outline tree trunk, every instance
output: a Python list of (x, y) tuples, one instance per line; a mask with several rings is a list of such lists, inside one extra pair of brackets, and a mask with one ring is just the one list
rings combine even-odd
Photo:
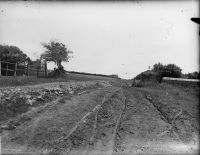
[(62, 68), (62, 64), (61, 63), (62, 61), (60, 59), (58, 62), (57, 60), (58, 69), (61, 70)]

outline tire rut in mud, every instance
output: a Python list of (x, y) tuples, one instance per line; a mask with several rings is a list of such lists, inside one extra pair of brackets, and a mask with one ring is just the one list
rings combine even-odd
[[(192, 129), (188, 120), (189, 116), (186, 112), (177, 108), (175, 112), (172, 107), (162, 106), (161, 103), (156, 103), (152, 100), (149, 102), (148, 98), (144, 95), (149, 95), (140, 90), (134, 89), (134, 91), (122, 87), (121, 92), (113, 94), (108, 101), (102, 104), (101, 108), (91, 115), (91, 119), (88, 122), (88, 127), (85, 127), (86, 130), (81, 129), (77, 134), (89, 132), (92, 134), (87, 137), (78, 138), (82, 140), (82, 141), (76, 149), (73, 145), (71, 154), (82, 154), (86, 155), (93, 154), (109, 154), (130, 153), (134, 154), (141, 153), (147, 153), (151, 150), (155, 152), (159, 151), (162, 152), (167, 150), (161, 150), (164, 148), (152, 148), (151, 145), (157, 136), (165, 134), (166, 129), (175, 131), (170, 136), (173, 140), (181, 142), (186, 142), (191, 139), (192, 135)], [(187, 126), (184, 122), (188, 123), (188, 128)], [(159, 141), (155, 142), (159, 144)]]
[(191, 141), (196, 132), (197, 133), (196, 129), (192, 126), (191, 122), (192, 116), (191, 116), (185, 111), (182, 108), (168, 104), (167, 105), (162, 102), (159, 98), (153, 95), (151, 95), (147, 93), (145, 93), (145, 98), (158, 110), (164, 121), (168, 123), (170, 126), (169, 128), (158, 135), (156, 136), (162, 136), (166, 134), (172, 134), (172, 138), (173, 136), (177, 141), (186, 143)]
[[(73, 136), (79, 133), (78, 131), (83, 129), (85, 122), (81, 123), (77, 126), (70, 136), (68, 136), (73, 128), (80, 119), (86, 115), (86, 118), (81, 121), (90, 120), (92, 121), (92, 117), (96, 110), (92, 110), (96, 105), (100, 104), (102, 99), (105, 94), (109, 96), (112, 92), (116, 90), (116, 87), (110, 87), (91, 91), (87, 93), (80, 95), (75, 95), (69, 99), (68, 97), (60, 98), (48, 104), (44, 107), (33, 109), (33, 111), (26, 114), (32, 117), (31, 121), (25, 123), (18, 126), (15, 130), (11, 131), (7, 134), (5, 133), (3, 137), (3, 151), (7, 151), (7, 148), (16, 144), (23, 146), (23, 150), (20, 150), (25, 152), (30, 151), (34, 152), (36, 148), (36, 150), (46, 150), (46, 152), (61, 152), (66, 150), (70, 145), (67, 144), (69, 141), (67, 137), (71, 137), (69, 139), (78, 139), (74, 141), (74, 145), (79, 139), (83, 140), (87, 138), (79, 136)], [(57, 142), (56, 140), (62, 137), (64, 136), (63, 140)], [(87, 116), (87, 112), (91, 112), (91, 114)], [(78, 143), (76, 147), (79, 145)]]
[[(125, 97), (123, 93), (123, 92), (122, 88), (120, 92), (113, 95), (108, 101), (108, 103), (103, 104), (101, 109), (100, 109), (96, 115), (96, 119), (97, 118), (95, 123), (96, 131), (94, 135), (92, 136), (93, 144), (92, 142), (92, 147), (88, 147), (86, 153), (84, 154), (92, 154), (92, 148), (93, 146), (93, 151), (97, 153), (99, 151), (100, 154), (106, 153), (113, 154), (116, 152), (117, 140), (119, 138), (118, 131), (120, 127), (121, 121), (122, 116), (126, 107), (125, 101)], [(93, 143), (96, 142), (96, 144)]]

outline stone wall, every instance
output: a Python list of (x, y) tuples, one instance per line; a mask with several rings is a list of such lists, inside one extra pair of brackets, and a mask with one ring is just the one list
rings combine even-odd
[(195, 87), (200, 86), (200, 80), (194, 79), (190, 79), (176, 78), (163, 77), (162, 79), (162, 83), (168, 83), (173, 85), (177, 85), (189, 87)]

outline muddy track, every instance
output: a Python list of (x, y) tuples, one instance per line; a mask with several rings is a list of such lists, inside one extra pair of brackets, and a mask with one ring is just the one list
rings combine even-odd
[[(103, 101), (98, 105), (88, 114), (86, 114), (87, 120), (85, 116), (81, 120), (68, 136), (64, 140), (71, 144), (69, 146), (70, 149), (66, 152), (69, 154), (81, 154), (85, 155), (102, 154), (109, 154), (111, 155), (123, 153), (127, 154), (148, 153), (150, 149), (155, 152), (162, 149), (167, 152), (166, 148), (149, 147), (154, 143), (153, 141), (162, 136), (166, 134), (166, 130), (172, 130), (173, 133), (176, 140), (181, 143), (180, 135), (173, 129), (177, 129), (176, 120), (182, 115), (182, 111), (178, 111), (171, 121), (167, 121), (170, 119), (165, 115), (161, 117), (159, 116), (163, 114), (163, 111), (151, 104), (144, 98), (144, 94), (142, 92), (135, 90), (132, 92), (126, 88), (120, 88), (119, 90), (114, 92), (106, 98), (104, 97)], [(159, 124), (158, 131), (153, 131)], [(150, 122), (143, 123), (143, 121), (149, 121), (147, 120), (153, 121), (152, 123)], [(156, 145), (161, 145), (158, 141)], [(155, 119), (159, 121), (154, 123)], [(90, 136), (88, 136), (88, 132), (90, 132)], [(153, 114), (156, 112), (158, 114)], [(147, 134), (150, 132), (150, 135)], [(169, 124), (169, 128), (167, 127)]]
[[(58, 140), (59, 142), (64, 141), (68, 143), (69, 144), (70, 142), (70, 145), (68, 145), (68, 150), (64, 153), (72, 154), (76, 154), (76, 150), (80, 150), (82, 148), (81, 154), (93, 154), (97, 149), (98, 148), (99, 148), (103, 149), (98, 151), (102, 153), (102, 151), (109, 152), (113, 155), (115, 153), (116, 143), (118, 136), (118, 130), (120, 126), (122, 116), (124, 112), (126, 106), (125, 103), (125, 98), (122, 89), (118, 89), (109, 95), (104, 97), (101, 103), (98, 105), (91, 111), (85, 115), (84, 116), (71, 130), (68, 135)], [(86, 130), (90, 127), (91, 131), (90, 137), (86, 136), (84, 131), (89, 132)], [(80, 154), (78, 151), (77, 154)]]

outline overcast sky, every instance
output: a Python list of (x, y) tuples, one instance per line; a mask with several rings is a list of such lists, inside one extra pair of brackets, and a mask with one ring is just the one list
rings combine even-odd
[[(44, 50), (41, 45), (41, 42), (48, 42), (55, 39), (64, 43), (70, 49), (74, 52), (74, 58), (68, 63), (64, 65), (66, 70), (105, 74), (117, 74), (121, 77), (131, 79), (139, 73), (148, 69), (148, 67), (158, 62), (165, 64), (173, 63), (182, 68), (184, 73), (197, 71), (199, 67), (198, 60), (198, 25), (190, 20), (191, 17), (198, 17), (198, 0), (194, 1), (193, 0), (183, 1), (170, 1), (164, 2), (160, 1), (140, 2), (61, 2), (0, 2), (0, 44), (7, 44), (17, 46), (33, 60), (40, 57), (39, 56)], [(54, 66), (49, 65), (50, 69)]]

